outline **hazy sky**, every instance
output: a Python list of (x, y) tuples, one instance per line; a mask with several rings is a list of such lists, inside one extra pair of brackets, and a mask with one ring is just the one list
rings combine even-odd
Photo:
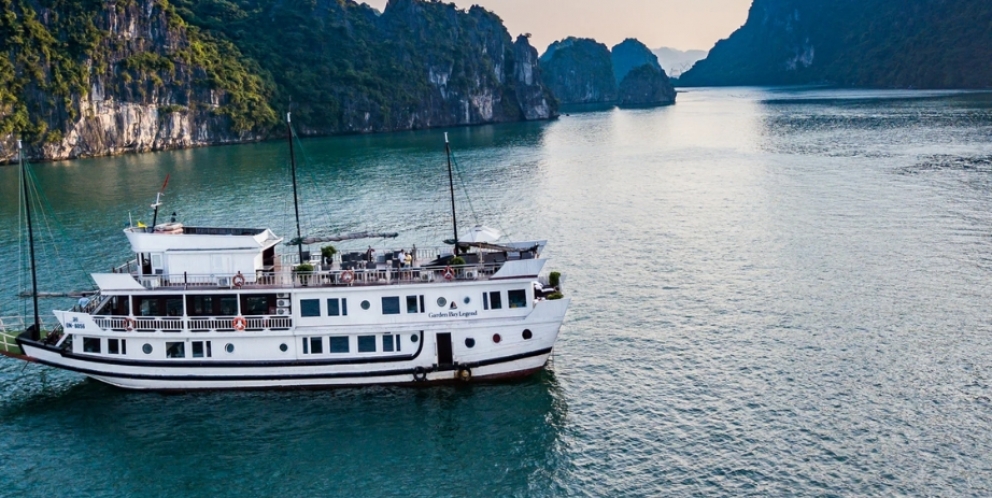
[[(681, 49), (710, 49), (716, 41), (729, 35), (745, 21), (752, 0), (454, 0), (455, 4), (464, 9), (474, 4), (480, 5), (500, 16), (513, 36), (523, 33), (532, 33), (531, 43), (542, 53), (551, 42), (570, 36), (593, 38), (611, 47), (629, 36), (639, 39), (651, 48), (666, 46)], [(380, 11), (385, 7), (387, 0), (363, 0)]]

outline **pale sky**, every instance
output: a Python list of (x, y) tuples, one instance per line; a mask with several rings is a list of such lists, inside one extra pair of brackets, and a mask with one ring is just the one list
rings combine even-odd
[[(666, 46), (683, 50), (692, 49), (709, 50), (717, 40), (727, 37), (745, 22), (752, 0), (453, 0), (459, 8), (466, 9), (475, 3), (501, 16), (512, 37), (524, 33), (532, 33), (531, 43), (542, 54), (551, 42), (571, 36), (593, 38), (611, 47), (629, 37), (637, 38), (651, 48)], [(382, 11), (388, 0), (360, 0)]]

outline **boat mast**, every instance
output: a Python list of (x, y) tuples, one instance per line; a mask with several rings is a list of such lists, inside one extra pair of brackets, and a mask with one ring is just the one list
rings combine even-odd
[(302, 238), (300, 224), (297, 185), (296, 168), (292, 129), (291, 126), (291, 113), (287, 112), (286, 116), (287, 130), (287, 136), (289, 143), (289, 148), (291, 163), (293, 191), (293, 195), (298, 246), (299, 264), (304, 264), (303, 255)]
[(445, 147), (447, 158), (447, 163), (448, 169), (452, 216), (454, 236), (454, 255), (459, 256), (458, 234), (454, 192), (452, 171), (451, 150), (447, 132), (445, 132)]
[(18, 153), (22, 178), (26, 218), (29, 238), (29, 247), (31, 267), (32, 287), (33, 313), (34, 323), (31, 334), (31, 339), (36, 341), (40, 339), (40, 325), (38, 303), (35, 251), (33, 235), (33, 228), (31, 214), (31, 205), (28, 186), (27, 172), (25, 167), (21, 140), (17, 140)]

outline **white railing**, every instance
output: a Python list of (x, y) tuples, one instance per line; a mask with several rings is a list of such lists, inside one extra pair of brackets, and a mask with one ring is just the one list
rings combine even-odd
[(440, 282), (450, 280), (444, 277), (450, 267), (455, 281), (486, 279), (500, 269), (501, 263), (482, 263), (452, 266), (414, 267), (395, 268), (379, 265), (375, 268), (356, 268), (352, 270), (345, 270), (340, 268), (302, 272), (286, 270), (275, 272), (260, 271), (250, 275), (241, 275), (244, 279), (244, 285), (236, 286), (238, 274), (219, 275), (215, 274), (194, 274), (135, 276), (136, 280), (147, 289), (235, 288), (286, 288), (309, 287), (385, 285), (422, 282)]
[[(236, 332), (235, 316), (205, 317), (136, 317), (114, 316), (93, 316), (94, 323), (103, 330), (121, 332), (159, 332), (172, 333), (184, 331), (201, 332)], [(250, 316), (245, 318), (245, 331), (286, 330), (292, 328), (292, 318), (288, 316)]]

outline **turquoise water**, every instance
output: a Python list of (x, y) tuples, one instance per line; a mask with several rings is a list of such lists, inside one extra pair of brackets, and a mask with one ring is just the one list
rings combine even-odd
[[(704, 89), (682, 93), (676, 106), (651, 110), (612, 110), (571, 114), (555, 122), (449, 130), (471, 202), (460, 200), (462, 225), (482, 223), (501, 228), (515, 239), (548, 238), (553, 268), (564, 271), (572, 304), (550, 369), (521, 383), (491, 386), (159, 395), (119, 391), (71, 374), (0, 358), (0, 496), (371, 496), (988, 495), (992, 492), (992, 326), (988, 310), (992, 285), (992, 98), (987, 94), (820, 90)], [(164, 211), (190, 224), (266, 225), (288, 236), (293, 226), (284, 145), (279, 142), (37, 165), (33, 169), (63, 230), (53, 226), (42, 270), (42, 291), (86, 285), (85, 271), (104, 271), (128, 256), (120, 230), (128, 218), (149, 222), (149, 207), (166, 174), (171, 174)], [(441, 130), (384, 135), (303, 140), (303, 206), (309, 231), (398, 230), (400, 245), (424, 247), (449, 236)], [(16, 169), (0, 167), (0, 240), (7, 249), (0, 261), (0, 314), (18, 313)]]

